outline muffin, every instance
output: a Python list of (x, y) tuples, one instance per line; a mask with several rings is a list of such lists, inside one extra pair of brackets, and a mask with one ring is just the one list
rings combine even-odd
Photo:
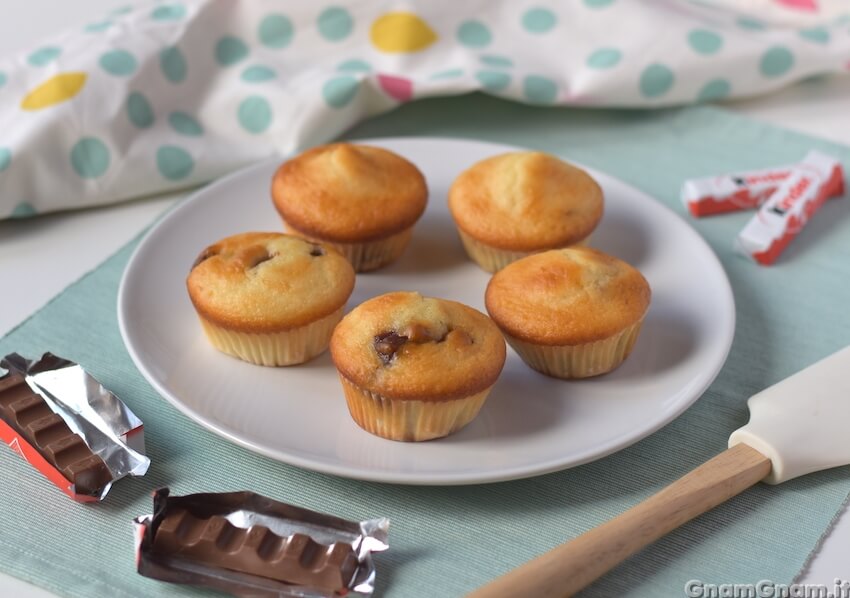
[(504, 365), (506, 350), (505, 342), (498, 329), (487, 316), (468, 306), (452, 301), (424, 297), (414, 292), (395, 292), (376, 297), (361, 304), (346, 316), (334, 331), (331, 341), (331, 356), (338, 371), (350, 413), (357, 424), (370, 433), (393, 440), (420, 441), (446, 436), (468, 424), (478, 413)]
[(344, 307), (354, 287), (355, 274), (347, 260), (332, 248), (286, 234), (251, 232), (228, 237), (206, 248), (196, 260), (187, 279), (188, 292), (207, 337), (214, 347), (225, 353), (255, 364), (274, 366), (290, 365), (304, 362), (326, 350), (334, 327), (342, 317)]
[(343, 143), (337, 143), (314, 148), (286, 162), (277, 171), (272, 180), (272, 199), (289, 232), (332, 245), (350, 261), (357, 272), (373, 270), (389, 264), (398, 258), (409, 243), (414, 225), (425, 209), (428, 193), (424, 177), (413, 164), (392, 152), (381, 148)]
[(603, 214), (603, 193), (596, 181), (583, 170), (546, 153), (526, 151), (498, 155), (478, 162), (458, 176), (451, 186), (447, 202), (469, 257), (487, 272), (495, 272), (512, 262), (534, 253), (568, 246), (585, 244)]
[(623, 261), (595, 249), (576, 247), (548, 251), (524, 258), (509, 265), (494, 275), (488, 285), (485, 296), (486, 310), (505, 335), (508, 342), (529, 366), (545, 374), (560, 378), (582, 378), (607, 373), (624, 361), (631, 351), (650, 303), (651, 289), (639, 271)]

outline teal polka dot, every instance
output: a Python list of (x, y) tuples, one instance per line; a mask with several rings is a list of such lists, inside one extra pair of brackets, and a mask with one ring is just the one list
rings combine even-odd
[(617, 65), (620, 61), (622, 57), (622, 53), (618, 49), (612, 48), (600, 48), (592, 53), (587, 59), (586, 63), (588, 67), (601, 70), (611, 68)]
[(110, 12), (110, 15), (115, 16), (119, 16), (127, 14), (133, 11), (133, 7), (130, 5), (127, 5), (117, 8)]
[(674, 74), (669, 68), (662, 64), (654, 63), (645, 68), (640, 76), (639, 85), (640, 91), (643, 96), (649, 98), (655, 98), (664, 95), (672, 86), (674, 82)]
[(108, 73), (115, 76), (129, 76), (136, 70), (137, 66), (136, 58), (129, 52), (124, 50), (114, 50), (101, 55), (99, 62), (100, 66)]
[(354, 22), (352, 16), (345, 8), (339, 7), (330, 7), (322, 12), (319, 16), (317, 24), (320, 35), (328, 41), (336, 42), (345, 39), (352, 31)]
[(705, 84), (698, 93), (697, 100), (701, 102), (707, 102), (723, 98), (728, 96), (731, 90), (729, 82), (724, 79), (714, 79)]
[(556, 25), (557, 19), (554, 13), (548, 9), (540, 8), (532, 8), (524, 13), (522, 20), (522, 25), (527, 32), (538, 34), (545, 33), (549, 31)]
[(0, 88), (1, 88), (6, 84), (7, 78), (6, 74), (4, 72), (0, 71)]
[(482, 55), (480, 58), (481, 63), (490, 67), (505, 68), (513, 67), (514, 63), (510, 58), (498, 55)]
[(352, 59), (342, 63), (337, 66), (337, 71), (350, 72), (370, 72), (372, 69), (371, 65), (367, 62), (359, 59)]
[(37, 215), (37, 211), (31, 203), (27, 202), (19, 202), (15, 207), (11, 213), (9, 218), (17, 219), (28, 218)]
[(488, 27), (479, 21), (471, 20), (461, 24), (457, 32), (457, 38), (459, 42), (465, 46), (472, 48), (479, 48), (487, 46), (491, 41), (492, 37)]
[(723, 44), (723, 38), (718, 34), (708, 30), (700, 29), (696, 29), (689, 32), (688, 37), (688, 43), (695, 52), (705, 55), (710, 55), (715, 53), (720, 50)]
[(593, 8), (603, 8), (613, 4), (614, 0), (584, 0), (584, 4), (588, 7)]
[(481, 84), (485, 90), (492, 92), (497, 92), (502, 91), (509, 86), (511, 79), (510, 75), (504, 72), (490, 71), (481, 71), (476, 74), (476, 78)]
[(464, 72), (462, 69), (456, 69), (450, 69), (444, 70), (433, 74), (428, 78), (431, 80), (442, 80), (453, 79), (458, 78), (463, 76)]
[(322, 94), (325, 101), (331, 108), (342, 108), (349, 104), (355, 96), (359, 88), (359, 80), (352, 76), (341, 76), (330, 80), (325, 83), (322, 90)]
[(178, 133), (187, 136), (202, 136), (204, 131), (203, 128), (197, 120), (190, 115), (183, 112), (176, 111), (169, 114), (168, 121), (171, 127)]
[(800, 30), (799, 34), (802, 38), (815, 43), (826, 44), (830, 42), (830, 33), (825, 27), (816, 27), (814, 28)]
[(736, 22), (738, 26), (744, 29), (755, 31), (760, 30), (764, 30), (767, 26), (761, 21), (753, 18), (747, 17), (739, 17)]
[(145, 96), (138, 92), (131, 92), (127, 98), (126, 107), (127, 116), (130, 122), (135, 126), (141, 129), (149, 128), (153, 125), (155, 120), (154, 113), (150, 104)]
[(164, 48), (160, 55), (160, 66), (164, 76), (169, 81), (176, 84), (185, 81), (187, 74), (187, 64), (184, 56), (181, 50), (175, 46)]
[(845, 14), (840, 16), (834, 20), (833, 24), (837, 26), (841, 26), (845, 25), (850, 24), (850, 14)]
[(224, 36), (216, 43), (215, 50), (215, 58), (219, 65), (224, 66), (230, 66), (242, 60), (248, 56), (249, 50), (246, 44), (241, 40), (234, 36)]
[(262, 82), (274, 79), (277, 76), (275, 70), (269, 67), (261, 65), (252, 65), (243, 70), (241, 77), (242, 81), (253, 83)]
[(106, 172), (110, 163), (110, 153), (106, 145), (99, 139), (95, 137), (84, 137), (77, 142), (71, 149), (70, 158), (71, 164), (74, 170), (81, 178), (88, 179), (98, 178)]
[(760, 71), (766, 77), (773, 78), (781, 76), (788, 72), (794, 64), (794, 57), (790, 50), (783, 46), (773, 46), (765, 52), (760, 61)]
[(294, 35), (294, 28), (289, 18), (281, 14), (271, 14), (263, 18), (259, 26), (258, 35), (261, 43), (268, 47), (277, 49), (286, 47), (291, 42)]
[(49, 46), (47, 47), (43, 47), (33, 52), (28, 56), (27, 61), (33, 66), (45, 66), (57, 58), (61, 53), (61, 49), (53, 46)]
[(555, 82), (545, 77), (536, 75), (527, 75), (523, 81), (523, 96), (530, 102), (536, 104), (549, 104), (554, 103), (557, 98), (558, 89)]
[(266, 130), (271, 124), (273, 117), (271, 106), (265, 98), (258, 96), (250, 96), (241, 102), (238, 109), (238, 120), (241, 126), (248, 132), (254, 134), (259, 134)]
[(165, 145), (158, 148), (156, 155), (156, 162), (157, 168), (162, 177), (170, 181), (179, 181), (189, 176), (194, 168), (194, 161), (189, 153), (180, 147), (169, 145)]
[(0, 147), (0, 172), (2, 172), (8, 168), (11, 163), (12, 158), (12, 154), (10, 149), (4, 147)]
[(151, 14), (151, 18), (158, 21), (171, 21), (178, 20), (184, 17), (186, 13), (186, 10), (184, 6), (180, 4), (168, 4), (156, 7)]
[(112, 24), (112, 22), (108, 20), (100, 22), (92, 23), (85, 26), (84, 30), (85, 32), (94, 33), (102, 32), (108, 29)]

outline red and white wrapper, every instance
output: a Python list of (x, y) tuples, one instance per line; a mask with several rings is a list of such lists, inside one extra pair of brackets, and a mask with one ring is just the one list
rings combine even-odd
[[(801, 163), (766, 169), (687, 180), (683, 185), (681, 193), (683, 202), (693, 216), (699, 217), (759, 207), (799, 168), (808, 165), (818, 166), (823, 164), (824, 154), (811, 150)], [(839, 190), (828, 196), (839, 195), (844, 191)]]
[(790, 175), (767, 200), (739, 234), (734, 245), (738, 252), (763, 265), (772, 264), (795, 236), (802, 230), (809, 219), (823, 204), (828, 197), (844, 194), (844, 174), (840, 163), (832, 157), (814, 151), (809, 153), (804, 161), (795, 167)]

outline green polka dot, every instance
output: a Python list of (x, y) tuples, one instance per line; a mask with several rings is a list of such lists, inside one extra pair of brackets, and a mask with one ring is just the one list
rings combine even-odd
[(276, 78), (276, 74), (275, 70), (269, 67), (261, 65), (252, 65), (243, 70), (241, 75), (241, 79), (246, 82), (254, 83), (268, 81)]
[(527, 75), (523, 81), (523, 95), (530, 103), (539, 104), (549, 104), (554, 103), (557, 98), (558, 89), (556, 83), (550, 79), (539, 75)]
[(28, 218), (37, 215), (37, 210), (28, 202), (19, 202), (15, 207), (11, 213), (9, 218), (17, 219)]
[(184, 56), (181, 50), (174, 46), (163, 49), (160, 55), (160, 67), (166, 79), (172, 83), (180, 83), (184, 81), (187, 75), (187, 64)]
[(27, 61), (33, 66), (44, 66), (55, 60), (61, 53), (61, 49), (53, 46), (49, 46), (47, 47), (43, 47), (33, 52), (28, 56)]
[(128, 95), (126, 105), (127, 117), (132, 124), (138, 128), (143, 129), (151, 127), (155, 120), (155, 116), (150, 104), (145, 96), (138, 92), (133, 92)]
[(808, 29), (800, 30), (799, 34), (802, 38), (815, 43), (822, 44), (827, 44), (830, 40), (830, 33), (825, 27), (815, 27)]
[(655, 98), (663, 95), (670, 90), (674, 82), (674, 74), (669, 68), (662, 64), (654, 63), (645, 68), (640, 76), (639, 85), (640, 92), (644, 97), (651, 98)]
[(728, 96), (731, 90), (729, 82), (724, 79), (714, 79), (705, 84), (700, 90), (696, 99), (701, 102), (707, 102), (723, 98)]
[(271, 106), (265, 98), (258, 96), (250, 96), (241, 102), (238, 109), (238, 120), (241, 126), (248, 132), (254, 134), (259, 134), (266, 130), (271, 124), (273, 117)]
[(354, 22), (352, 17), (347, 9), (340, 7), (330, 7), (325, 10), (319, 15), (317, 23), (319, 32), (322, 37), (328, 41), (336, 42), (345, 39), (352, 31)]
[(359, 86), (359, 80), (352, 76), (341, 76), (330, 80), (325, 83), (322, 90), (322, 94), (325, 101), (331, 108), (343, 108), (351, 102), (357, 93)]
[(588, 7), (593, 8), (604, 8), (612, 4), (613, 4), (614, 0), (584, 0), (584, 4)]
[(459, 42), (465, 46), (472, 48), (479, 48), (487, 46), (491, 41), (492, 37), (488, 27), (479, 21), (471, 20), (461, 24), (457, 32), (457, 38)]
[(81, 178), (88, 179), (98, 178), (106, 172), (110, 163), (110, 154), (106, 145), (99, 139), (95, 137), (84, 137), (77, 142), (71, 149), (70, 158), (71, 164), (74, 170)]
[(482, 55), (480, 58), (481, 63), (487, 66), (499, 68), (506, 68), (513, 67), (514, 63), (510, 58), (498, 55)]
[(95, 33), (102, 32), (108, 29), (112, 24), (112, 22), (108, 20), (99, 22), (89, 24), (84, 27), (84, 32)]
[(352, 59), (342, 63), (337, 66), (337, 71), (350, 72), (369, 72), (372, 70), (371, 66), (368, 62), (358, 59)]
[(618, 50), (614, 48), (600, 48), (592, 53), (587, 59), (586, 63), (588, 67), (601, 70), (611, 68), (617, 65), (620, 61), (622, 57), (622, 53)]
[(290, 44), (294, 35), (294, 28), (289, 18), (281, 14), (271, 14), (263, 18), (259, 26), (258, 35), (261, 43), (268, 47), (277, 49), (285, 47)]
[(450, 69), (444, 70), (433, 74), (428, 78), (431, 80), (440, 80), (453, 79), (458, 78), (463, 76), (464, 72), (462, 69), (454, 68), (456, 69)]
[(688, 37), (688, 42), (692, 49), (699, 54), (708, 55), (714, 54), (720, 50), (723, 44), (723, 38), (718, 34), (708, 30), (700, 29), (696, 29), (689, 32)]
[(504, 72), (490, 71), (481, 71), (476, 74), (476, 78), (481, 84), (485, 90), (492, 92), (498, 92), (504, 90), (509, 86), (511, 79), (510, 75)]
[(12, 154), (10, 149), (4, 147), (0, 147), (0, 172), (2, 172), (8, 168), (11, 163), (12, 158)]
[(524, 29), (530, 33), (539, 34), (545, 33), (551, 30), (557, 24), (557, 19), (554, 13), (548, 9), (540, 8), (532, 8), (524, 13), (522, 20), (522, 25)]
[(755, 31), (764, 30), (767, 26), (761, 21), (753, 18), (747, 17), (739, 17), (736, 22), (738, 26), (744, 29)]
[(840, 16), (834, 20), (833, 24), (837, 26), (841, 26), (845, 25), (850, 24), (850, 14), (845, 14)]
[(759, 68), (761, 73), (766, 77), (771, 78), (780, 77), (789, 71), (793, 65), (794, 61), (794, 57), (790, 50), (783, 46), (773, 46), (765, 52), (761, 59)]
[(134, 56), (130, 52), (123, 50), (114, 50), (101, 55), (99, 62), (100, 66), (108, 73), (115, 76), (129, 76), (137, 69), (137, 62)]
[(215, 58), (219, 65), (224, 66), (230, 66), (239, 62), (248, 56), (249, 50), (246, 44), (241, 40), (234, 36), (224, 36), (216, 43), (215, 50)]
[(156, 160), (157, 168), (162, 177), (170, 181), (178, 181), (189, 176), (194, 168), (194, 161), (189, 153), (180, 147), (169, 145), (165, 145), (158, 148), (156, 155)]
[(187, 113), (177, 111), (169, 114), (168, 121), (171, 127), (178, 133), (187, 136), (199, 136), (203, 135), (203, 128), (197, 120)]
[(181, 4), (167, 4), (156, 7), (151, 14), (151, 18), (158, 21), (171, 21), (178, 20), (184, 17), (186, 13), (185, 7)]
[(0, 71), (0, 88), (1, 88), (6, 84), (7, 78), (6, 74), (4, 72)]

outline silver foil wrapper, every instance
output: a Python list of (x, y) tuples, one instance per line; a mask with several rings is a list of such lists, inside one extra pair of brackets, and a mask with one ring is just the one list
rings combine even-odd
[(150, 466), (150, 459), (144, 455), (143, 423), (124, 403), (102, 385), (78, 364), (46, 352), (38, 361), (30, 361), (14, 352), (0, 360), (0, 366), (10, 372), (22, 375), (32, 391), (40, 395), (53, 412), (60, 416), (71, 430), (82, 438), (90, 450), (104, 461), (111, 475), (111, 481), (102, 488), (96, 500), (103, 500), (114, 482), (128, 475), (143, 476)]
[[(154, 492), (154, 514), (137, 517), (134, 521), (136, 532), (136, 560), (139, 574), (171, 583), (187, 584), (211, 588), (244, 598), (331, 598), (341, 596), (371, 596), (375, 587), (376, 569), (371, 554), (388, 549), (388, 518), (380, 518), (359, 522), (350, 521), (283, 503), (249, 492), (209, 493), (170, 497), (168, 487)], [(215, 516), (224, 517), (234, 527), (246, 529), (261, 525), (285, 540), (296, 534), (306, 534), (314, 541), (327, 547), (340, 542), (350, 545), (357, 556), (358, 565), (345, 588), (333, 590), (284, 583), (276, 580), (221, 567), (197, 562), (188, 557), (171, 554), (158, 554), (154, 546), (155, 536), (160, 523), (171, 513), (178, 509), (187, 511), (197, 517), (204, 518)]]

